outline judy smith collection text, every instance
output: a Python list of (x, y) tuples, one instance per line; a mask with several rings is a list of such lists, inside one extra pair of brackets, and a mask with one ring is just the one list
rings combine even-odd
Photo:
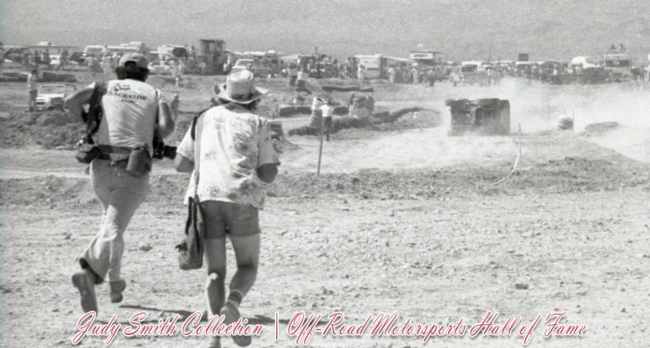
[[(350, 337), (370, 336), (375, 337), (419, 337), (424, 344), (433, 337), (459, 337), (516, 336), (521, 338), (524, 346), (530, 343), (537, 329), (543, 330), (543, 338), (549, 338), (554, 336), (573, 337), (583, 337), (588, 325), (565, 324), (568, 312), (550, 312), (546, 315), (537, 314), (530, 323), (522, 321), (521, 315), (512, 315), (503, 320), (498, 312), (487, 311), (479, 322), (468, 323), (462, 318), (456, 322), (447, 324), (417, 323), (408, 318), (400, 319), (398, 313), (368, 315), (365, 320), (355, 323), (347, 323), (343, 312), (334, 312), (328, 315), (299, 313), (293, 314), (283, 329), (278, 313), (275, 314), (274, 334), (276, 342), (280, 340), (283, 332), (298, 345), (308, 345), (315, 336)], [(148, 336), (226, 336), (233, 335), (260, 336), (264, 328), (262, 325), (250, 325), (245, 317), (232, 324), (223, 324), (224, 316), (214, 316), (206, 322), (202, 321), (204, 313), (196, 312), (182, 320), (178, 314), (155, 321), (147, 320), (147, 312), (142, 311), (133, 314), (129, 319), (129, 324), (123, 328), (114, 314), (107, 324), (95, 324), (96, 312), (88, 312), (77, 321), (78, 332), (72, 338), (72, 345), (79, 344), (86, 337), (103, 337), (107, 346), (111, 344), (120, 333), (125, 337)]]

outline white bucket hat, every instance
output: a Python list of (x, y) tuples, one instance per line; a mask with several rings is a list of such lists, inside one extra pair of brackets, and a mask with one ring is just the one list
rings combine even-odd
[(247, 69), (243, 69), (230, 73), (227, 77), (225, 84), (215, 84), (213, 87), (213, 93), (219, 98), (228, 101), (240, 104), (249, 104), (254, 101), (259, 99), (269, 91), (266, 89), (254, 86), (254, 74)]

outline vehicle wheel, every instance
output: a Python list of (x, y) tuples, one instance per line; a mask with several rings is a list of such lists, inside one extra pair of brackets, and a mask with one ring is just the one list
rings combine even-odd
[(455, 99), (450, 99), (446, 101), (446, 103), (449, 102), (447, 105), (453, 108), (464, 109), (465, 107), (469, 102), (469, 100), (467, 99), (459, 99), (453, 100)]
[(506, 135), (510, 134), (510, 106), (509, 101), (506, 100), (499, 103), (499, 114), (500, 112), (499, 119), (500, 123), (499, 128), (499, 133), (502, 135)]
[(574, 121), (572, 118), (568, 117), (563, 117), (558, 120), (558, 129), (563, 130), (569, 130), (573, 129), (574, 125)]
[(494, 107), (496, 108), (498, 106), (500, 99), (496, 98), (487, 98), (483, 99), (477, 99), (476, 101), (477, 105), (482, 106)]

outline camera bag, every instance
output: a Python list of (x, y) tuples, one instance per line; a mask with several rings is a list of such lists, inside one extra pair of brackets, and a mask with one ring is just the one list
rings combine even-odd
[(184, 239), (176, 248), (179, 252), (178, 259), (179, 267), (183, 270), (189, 270), (200, 269), (202, 266), (205, 247), (204, 237), (205, 233), (205, 226), (201, 204), (197, 193), (199, 181), (200, 163), (200, 142), (203, 119), (200, 114), (193, 122), (192, 127), (196, 127), (196, 134), (194, 160), (195, 189), (193, 196), (189, 198), (188, 205), (188, 217), (186, 222)]
[(81, 114), (86, 125), (86, 130), (85, 143), (80, 146), (79, 147), (75, 156), (78, 162), (86, 164), (90, 164), (93, 160), (99, 156), (101, 152), (100, 149), (95, 146), (92, 137), (94, 133), (98, 130), (101, 119), (101, 106), (100, 104), (101, 98), (104, 92), (104, 82), (95, 82), (94, 89), (89, 101), (89, 112)]

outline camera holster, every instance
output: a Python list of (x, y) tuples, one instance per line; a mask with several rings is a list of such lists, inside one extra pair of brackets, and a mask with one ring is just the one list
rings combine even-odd
[(102, 109), (100, 103), (102, 97), (105, 92), (104, 83), (102, 82), (95, 82), (93, 92), (89, 101), (89, 108), (87, 114), (86, 112), (82, 113), (83, 120), (86, 124), (86, 134), (82, 139), (78, 145), (79, 146), (75, 157), (79, 163), (89, 164), (101, 154), (101, 150), (94, 144), (93, 135), (97, 132), (102, 116)]

